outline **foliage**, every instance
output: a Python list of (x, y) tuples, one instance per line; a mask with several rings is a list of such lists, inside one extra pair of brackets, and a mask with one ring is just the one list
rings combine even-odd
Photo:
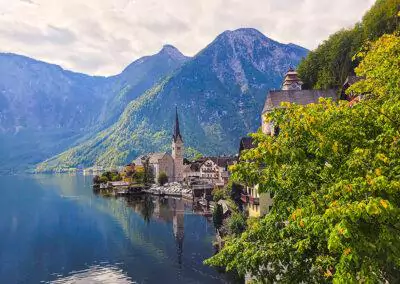
[(97, 175), (94, 176), (92, 181), (94, 182), (92, 183), (96, 185), (102, 183), (100, 181), (100, 177)]
[(126, 178), (130, 178), (134, 177), (136, 171), (136, 167), (135, 164), (131, 163), (131, 164), (125, 166), (124, 170), (123, 171), (123, 176)]
[(122, 176), (116, 171), (107, 171), (103, 173), (102, 173), (100, 177), (99, 176), (95, 176), (93, 179), (93, 182), (97, 181), (99, 183), (105, 183), (111, 181), (120, 181), (122, 180)]
[(332, 35), (315, 50), (309, 53), (307, 57), (301, 62), (298, 68), (299, 74), (305, 84), (305, 88), (327, 89), (330, 88), (341, 88), (347, 76), (353, 73), (354, 69), (357, 65), (359, 61), (352, 61), (353, 56), (361, 49), (366, 41), (375, 40), (386, 33), (392, 33), (397, 30), (400, 31), (400, 22), (397, 10), (400, 4), (400, 0), (378, 0), (375, 4), (365, 15), (361, 23), (357, 24), (351, 29), (339, 31)]
[(148, 156), (144, 156), (142, 159), (142, 164), (144, 169), (143, 174), (143, 183), (147, 185), (148, 184), (153, 184), (154, 182), (154, 178), (153, 169), (150, 163), (150, 157)]
[(229, 234), (235, 236), (239, 236), (246, 228), (246, 220), (242, 213), (236, 212), (235, 212), (229, 217), (227, 225)]
[(135, 166), (135, 173), (133, 177), (134, 180), (139, 183), (144, 183), (145, 170), (143, 166)]
[(227, 195), (225, 189), (221, 188), (214, 188), (212, 192), (213, 200), (214, 202), (218, 202), (219, 201), (227, 198)]
[(157, 180), (159, 185), (163, 186), (165, 184), (168, 182), (168, 177), (166, 173), (164, 172), (160, 172), (160, 173)]
[(384, 34), (390, 34), (396, 31), (400, 30), (399, 12), (400, 2), (399, 0), (377, 0), (373, 8), (368, 11), (363, 18), (362, 22), (363, 26), (364, 33), (366, 38), (373, 41), (379, 38)]
[(213, 221), (214, 227), (218, 230), (222, 227), (223, 223), (223, 209), (222, 205), (218, 204), (215, 205), (213, 212)]
[(109, 181), (107, 177), (105, 176), (100, 176), (99, 181), (101, 183), (107, 183)]
[(307, 282), (360, 283), (395, 283), (400, 277), (400, 155), (400, 98), (399, 81), (400, 51), (399, 36), (384, 36), (373, 45), (368, 53), (362, 55), (362, 62), (356, 70), (357, 75), (366, 76), (366, 80), (354, 85), (353, 91), (363, 94), (368, 93), (365, 99), (350, 108), (347, 102), (334, 103), (325, 99), (319, 104), (304, 106), (286, 104), (284, 109), (276, 110), (266, 118), (280, 125), (280, 135), (274, 138), (261, 133), (253, 134), (258, 146), (244, 154), (241, 162), (233, 168), (233, 179), (249, 185), (258, 185), (261, 192), (274, 192), (274, 208), (271, 213), (261, 219), (252, 222), (244, 233), (237, 237), (228, 239), (225, 246), (217, 255), (205, 262), (211, 265), (224, 266), (229, 270), (235, 269), (242, 274), (249, 272), (260, 281), (291, 283)]
[(231, 199), (235, 204), (239, 210), (240, 211), (244, 210), (243, 209), (243, 203), (241, 199), (241, 195), (243, 190), (243, 186), (237, 183), (230, 181), (228, 185), (228, 187), (230, 190), (230, 197)]

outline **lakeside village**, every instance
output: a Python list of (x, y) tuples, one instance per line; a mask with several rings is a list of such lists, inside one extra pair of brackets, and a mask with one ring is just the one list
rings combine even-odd
[[(190, 161), (184, 158), (184, 139), (180, 131), (178, 112), (176, 109), (175, 121), (171, 153), (153, 153), (141, 156), (132, 162), (119, 170), (108, 171), (94, 177), (94, 190), (102, 194), (111, 196), (149, 194), (157, 196), (170, 196), (182, 198), (204, 207), (204, 211), (209, 215), (213, 215), (214, 223), (218, 232), (217, 237), (221, 241), (224, 234), (230, 232), (226, 225), (229, 221), (231, 214), (239, 211), (244, 212), (249, 217), (260, 217), (268, 214), (273, 205), (273, 196), (268, 193), (259, 193), (257, 187), (235, 184), (230, 181), (229, 167), (239, 162), (241, 155), (244, 151), (255, 147), (253, 139), (249, 137), (243, 137), (240, 141), (237, 156), (204, 157)], [(320, 98), (329, 98), (335, 101), (339, 101), (339, 96), (335, 90), (302, 90), (303, 84), (295, 70), (289, 69), (285, 75), (281, 90), (271, 90), (267, 96), (261, 116), (262, 120), (261, 131), (267, 135), (278, 135), (279, 129), (270, 122), (266, 122), (263, 118), (266, 114), (281, 106), (282, 102), (288, 102), (303, 105), (318, 103)], [(345, 90), (360, 79), (352, 75), (346, 80), (341, 96), (345, 96)], [(349, 100), (351, 105), (360, 99), (351, 96), (343, 98)]]

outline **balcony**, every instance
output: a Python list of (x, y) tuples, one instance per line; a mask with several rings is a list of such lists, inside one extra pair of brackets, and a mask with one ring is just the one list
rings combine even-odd
[(249, 201), (249, 195), (242, 193), (241, 195), (241, 199), (243, 203), (248, 203)]
[(250, 195), (249, 202), (250, 204), (255, 205), (259, 205), (260, 203), (260, 202), (259, 198), (251, 196)]

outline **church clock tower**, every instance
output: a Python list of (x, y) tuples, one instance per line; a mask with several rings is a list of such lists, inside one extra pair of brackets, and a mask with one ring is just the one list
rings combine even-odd
[(302, 88), (303, 82), (299, 79), (298, 74), (294, 69), (290, 68), (289, 68), (288, 72), (285, 75), (284, 81), (282, 85), (282, 90), (287, 90), (291, 91), (296, 90), (302, 90)]
[(184, 149), (184, 145), (182, 137), (180, 132), (178, 115), (176, 107), (176, 111), (175, 124), (173, 137), (172, 146), (172, 157), (174, 161), (174, 181), (179, 182), (183, 181), (183, 165)]

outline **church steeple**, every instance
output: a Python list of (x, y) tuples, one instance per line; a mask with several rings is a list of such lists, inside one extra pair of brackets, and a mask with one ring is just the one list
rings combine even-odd
[(284, 81), (282, 85), (282, 90), (301, 90), (302, 88), (303, 83), (298, 76), (298, 74), (291, 66), (285, 75)]
[(175, 124), (173, 138), (174, 141), (176, 142), (179, 137), (182, 142), (183, 140), (180, 132), (179, 121), (177, 109), (177, 106), (176, 109), (176, 111)]
[(177, 107), (176, 109), (175, 124), (174, 129), (172, 145), (172, 157), (174, 161), (174, 180), (180, 183), (183, 179), (183, 165), (184, 149), (184, 145), (182, 136), (180, 132), (178, 113), (177, 112)]

